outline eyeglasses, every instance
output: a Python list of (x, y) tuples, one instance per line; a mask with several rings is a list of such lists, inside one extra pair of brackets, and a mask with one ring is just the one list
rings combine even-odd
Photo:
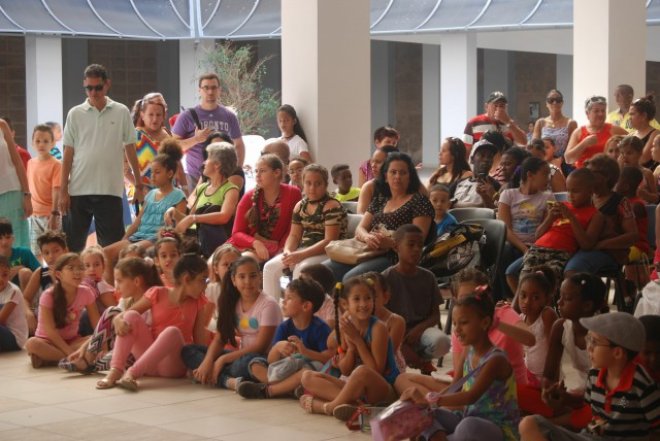
[(609, 343), (601, 343), (597, 342), (593, 336), (589, 335), (588, 334), (585, 338), (586, 346), (592, 348), (598, 347), (599, 346), (606, 347), (610, 347), (611, 348), (616, 346), (612, 344), (608, 342)]
[(220, 87), (216, 86), (203, 86), (199, 88), (203, 89), (205, 91), (214, 91), (218, 89)]
[(563, 99), (558, 97), (557, 98), (553, 97), (549, 98), (547, 98), (546, 101), (549, 104), (558, 104), (563, 103)]
[(607, 101), (605, 97), (601, 96), (592, 96), (586, 100), (585, 105), (586, 110), (590, 110), (591, 106), (595, 104), (607, 104)]
[(63, 267), (63, 271), (64, 270), (72, 272), (83, 272), (85, 271), (85, 267), (84, 266), (76, 265), (66, 265)]
[(91, 85), (84, 86), (84, 89), (89, 92), (95, 91), (99, 92), (103, 90), (104, 86), (103, 84), (93, 86)]

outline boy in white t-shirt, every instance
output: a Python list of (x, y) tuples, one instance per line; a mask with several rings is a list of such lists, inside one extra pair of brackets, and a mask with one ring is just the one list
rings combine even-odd
[(0, 352), (20, 350), (24, 345), (28, 336), (28, 330), (27, 321), (24, 313), (23, 298), (20, 289), (9, 281), (10, 277), (10, 266), (9, 259), (5, 256), (0, 256)]

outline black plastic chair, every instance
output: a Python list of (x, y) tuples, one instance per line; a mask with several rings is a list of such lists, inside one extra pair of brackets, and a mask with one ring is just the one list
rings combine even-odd
[(489, 208), (479, 207), (466, 207), (464, 208), (457, 208), (451, 209), (447, 212), (454, 216), (459, 223), (469, 220), (478, 219), (496, 219), (495, 210)]
[[(469, 219), (465, 223), (473, 223), (481, 225), (484, 229), (484, 235), (480, 244), (480, 250), (479, 261), (475, 266), (487, 274), (491, 286), (493, 285), (497, 274), (500, 270), (501, 262), (501, 258), (504, 251), (507, 230), (506, 225), (503, 221), (494, 219)], [(450, 334), (452, 325), (451, 325), (453, 305), (453, 299), (450, 303), (446, 324), (445, 322), (445, 333)]]

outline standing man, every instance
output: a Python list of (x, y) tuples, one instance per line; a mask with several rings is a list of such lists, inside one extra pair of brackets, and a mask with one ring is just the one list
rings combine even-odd
[[(122, 201), (123, 190), (123, 167), (125, 154), (133, 171), (136, 182), (140, 183), (140, 171), (135, 148), (136, 133), (128, 107), (105, 96), (112, 85), (104, 66), (93, 64), (85, 68), (83, 83), (87, 96), (85, 102), (72, 108), (66, 118), (63, 141), (64, 146), (60, 198), (60, 208), (64, 216), (63, 223), (70, 250), (78, 252), (84, 248), (92, 217), (95, 221), (98, 240), (101, 246), (107, 246), (122, 239), (124, 232)], [(142, 195), (143, 191), (136, 191), (136, 195)]]
[[(630, 118), (629, 110), (634, 98), (634, 89), (629, 84), (621, 84), (616, 87), (614, 91), (614, 97), (618, 108), (607, 115), (606, 123), (607, 122), (624, 129), (629, 133), (635, 132), (635, 128), (633, 128)], [(651, 119), (650, 124), (656, 130), (660, 129), (660, 125), (655, 119)]]
[(506, 137), (510, 139), (517, 144), (523, 146), (527, 144), (527, 139), (526, 134), (507, 113), (507, 99), (503, 93), (499, 91), (494, 91), (489, 96), (485, 104), (485, 113), (474, 117), (468, 121), (464, 131), (464, 137), (463, 139), (469, 154), (471, 146), (480, 140), (482, 135), (489, 130), (495, 130), (500, 132)]
[(245, 148), (237, 116), (233, 111), (219, 103), (221, 91), (219, 77), (214, 73), (208, 73), (201, 76), (198, 83), (200, 98), (200, 104), (181, 113), (173, 126), (172, 131), (175, 137), (182, 140), (181, 145), (185, 153), (185, 167), (189, 188), (194, 188), (200, 176), (204, 158), (204, 144), (209, 134), (215, 131), (221, 131), (227, 133), (233, 140), (237, 155), (238, 166), (242, 167), (245, 155)]

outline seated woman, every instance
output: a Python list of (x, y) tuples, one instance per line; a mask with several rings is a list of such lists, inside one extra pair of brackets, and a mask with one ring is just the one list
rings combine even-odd
[(361, 187), (356, 210), (358, 214), (364, 214), (374, 198), (376, 194), (376, 181), (380, 175), (381, 168), (390, 153), (394, 152), (398, 152), (398, 149), (392, 146), (384, 146), (375, 150), (370, 161), (370, 166), (371, 172), (375, 177), (364, 183)]
[(151, 181), (154, 188), (146, 195), (143, 209), (138, 215), (135, 220), (127, 229), (123, 239), (108, 246), (103, 249), (108, 264), (105, 269), (105, 279), (112, 284), (113, 278), (113, 270), (120, 251), (131, 243), (137, 243), (140, 247), (145, 249), (150, 247), (155, 243), (158, 230), (165, 225), (164, 216), (166, 212), (178, 209), (184, 210), (186, 197), (183, 191), (173, 186), (173, 180), (182, 156), (182, 151), (177, 140), (171, 138), (162, 142), (158, 155), (151, 161)]
[(471, 176), (472, 172), (467, 160), (467, 151), (464, 143), (461, 139), (454, 137), (448, 137), (442, 143), (439, 154), (439, 167), (431, 176), (429, 180), (429, 188), (436, 184), (444, 184), (449, 186), (459, 179), (463, 179)]
[(190, 214), (186, 214), (181, 210), (174, 209), (168, 210), (165, 216), (168, 224), (175, 227), (176, 231), (183, 233), (195, 224), (203, 255), (209, 257), (215, 249), (226, 241), (229, 235), (226, 226), (232, 219), (235, 213), (238, 200), (239, 189), (227, 179), (235, 170), (237, 166), (237, 156), (233, 146), (224, 142), (212, 144), (207, 147), (208, 157), (204, 162), (203, 175), (210, 179), (206, 182), (200, 183), (191, 194)]
[(290, 233), (284, 246), (283, 252), (267, 262), (264, 267), (263, 275), (264, 292), (277, 299), (281, 297), (280, 279), (285, 268), (293, 272), (293, 277), (298, 279), (301, 269), (306, 266), (319, 263), (327, 259), (325, 252), (325, 247), (330, 241), (344, 238), (346, 234), (347, 222), (347, 215), (339, 202), (335, 199), (330, 197), (327, 191), (328, 181), (328, 170), (317, 164), (310, 164), (304, 168), (302, 175), (304, 194), (303, 199), (297, 203), (294, 209)]
[(299, 189), (293, 186), (282, 183), (284, 172), (284, 166), (281, 160), (274, 154), (265, 154), (257, 161), (255, 171), (256, 188), (247, 192), (238, 204), (235, 221), (231, 236), (227, 242), (235, 246), (240, 250), (249, 252), (261, 262), (268, 260), (282, 251), (290, 230), (293, 211), (294, 206), (301, 200), (301, 194)]
[(376, 182), (379, 197), (373, 199), (356, 230), (356, 239), (367, 244), (371, 249), (383, 251), (383, 255), (370, 259), (355, 266), (343, 264), (332, 260), (327, 260), (323, 263), (332, 270), (338, 280), (347, 280), (356, 275), (371, 271), (381, 272), (392, 264), (390, 253), (394, 246), (394, 242), (390, 234), (382, 231), (382, 227), (392, 232), (402, 225), (411, 223), (416, 225), (422, 230), (424, 237), (428, 237), (434, 213), (434, 209), (428, 198), (419, 192), (422, 185), (411, 159), (407, 154), (397, 152), (389, 154), (383, 166), (380, 176)]

